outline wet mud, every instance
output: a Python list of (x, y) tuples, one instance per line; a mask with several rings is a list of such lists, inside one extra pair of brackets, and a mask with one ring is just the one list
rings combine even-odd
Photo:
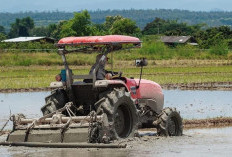
[[(77, 148), (60, 149), (50, 148), (39, 148), (17, 147), (12, 147), (0, 146), (0, 156), (13, 157), (21, 157), (36, 156), (40, 157), (47, 156), (53, 157), (70, 156), (82, 156), (91, 157), (100, 156), (104, 157), (109, 156), (113, 157), (134, 156), (152, 157), (153, 156), (182, 156), (186, 157), (197, 156), (230, 156), (232, 153), (232, 116), (231, 91), (213, 91), (169, 90), (164, 90), (165, 100), (165, 107), (176, 107), (180, 112), (184, 120), (184, 135), (179, 137), (162, 137), (156, 136), (156, 129), (144, 129), (139, 131), (141, 136), (140, 138), (136, 137), (118, 141), (114, 141), (114, 143), (127, 144), (126, 149), (101, 149), (93, 148), (89, 149)], [(0, 126), (5, 123), (9, 116), (9, 109), (11, 109), (12, 113), (25, 113), (27, 117), (40, 117), (41, 115), (40, 109), (44, 103), (44, 99), (50, 92), (35, 92), (31, 93), (27, 92), (28, 93), (10, 93), (0, 94), (0, 103), (1, 107), (0, 114)], [(5, 141), (8, 130), (4, 130), (4, 135), (0, 136), (0, 141)], [(11, 129), (13, 125), (9, 125), (7, 129)]]
[[(183, 123), (184, 129), (189, 130), (187, 129), (208, 128), (217, 128), (228, 127), (232, 127), (232, 117), (222, 117), (220, 118), (201, 119), (185, 120), (183, 120)], [(4, 130), (0, 132), (0, 136), (2, 135), (6, 135), (10, 133), (10, 129), (8, 130)], [(152, 132), (156, 131), (156, 129), (150, 128), (151, 129), (147, 128), (149, 129), (141, 129), (141, 131), (152, 131)], [(2, 129), (1, 127), (0, 130)]]
[(161, 85), (163, 89), (168, 89), (168, 90), (172, 89), (189, 90), (232, 90), (232, 82), (208, 82), (204, 83), (187, 83), (171, 84), (165, 84)]
[[(133, 156), (137, 157), (170, 156), (192, 157), (197, 156), (229, 156), (232, 152), (232, 127), (223, 127), (225, 128), (197, 129), (184, 130), (184, 135), (177, 137), (160, 137), (155, 135), (157, 134), (153, 131), (140, 131), (141, 138), (131, 138), (123, 140), (118, 141), (114, 141), (114, 143), (127, 144), (127, 148), (113, 149), (79, 148), (70, 148), (66, 149), (56, 148), (39, 148), (17, 147), (10, 147), (0, 146), (0, 156), (24, 157), (33, 156), (43, 157), (44, 156), (56, 157), (71, 156), (80, 156), (93, 157), (100, 156), (104, 157), (108, 156), (115, 157)], [(3, 141), (6, 137), (0, 136), (0, 141)]]
[(205, 119), (189, 120), (183, 120), (184, 127), (185, 129), (202, 128), (215, 128), (219, 127), (232, 126), (232, 117), (227, 117), (229, 118), (223, 117), (219, 118), (215, 118)]

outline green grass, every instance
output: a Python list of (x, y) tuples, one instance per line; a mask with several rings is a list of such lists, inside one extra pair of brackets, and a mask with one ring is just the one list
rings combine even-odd
[[(39, 52), (33, 53), (26, 53), (20, 52), (22, 53), (2, 53), (0, 57), (0, 66), (21, 66), (40, 65), (47, 65), (45, 66), (54, 65), (63, 65), (62, 63), (61, 56), (60, 56), (56, 53), (37, 53)], [(73, 54), (67, 55), (67, 59), (69, 60), (69, 64), (74, 65), (90, 65), (94, 63), (96, 54), (90, 55), (89, 55), (81, 53), (79, 54)]]
[[(145, 57), (150, 60), (182, 60), (186, 59), (191, 60), (232, 60), (232, 52), (230, 52), (226, 55), (214, 55), (207, 51), (204, 51), (192, 49), (177, 48), (176, 49), (155, 47), (145, 45), (142, 49), (136, 49), (113, 52), (113, 56), (114, 60), (119, 61), (123, 60), (126, 61), (132, 61), (138, 58)], [(41, 65), (45, 66), (58, 65), (62, 65), (61, 56), (54, 52), (47, 53), (45, 52), (6, 52), (0, 52), (0, 66), (22, 66)], [(74, 53), (66, 55), (70, 65), (92, 65), (95, 61), (95, 57), (97, 53), (90, 54), (78, 53)], [(107, 57), (111, 57), (110, 53)]]
[[(145, 67), (143, 73), (143, 78), (146, 79), (152, 80), (160, 84), (178, 83), (205, 82), (223, 82), (232, 81), (232, 51), (227, 50), (219, 53), (220, 48), (221, 47), (209, 50), (202, 50), (198, 48), (187, 45), (181, 45), (171, 48), (158, 41), (156, 36), (147, 38), (143, 38), (142, 49), (137, 49), (123, 50), (114, 52), (108, 55), (111, 59), (114, 58), (113, 62), (114, 64), (114, 71), (122, 71), (124, 76), (139, 78), (140, 69), (134, 66), (134, 60), (139, 58), (146, 57), (149, 62), (149, 66)], [(49, 86), (50, 82), (55, 81), (55, 77), (63, 67), (61, 56), (54, 52), (44, 52), (24, 51), (22, 52), (19, 50), (24, 48), (53, 49), (55, 45), (38, 44), (34, 43), (30, 43), (27, 45), (21, 44), (21, 47), (15, 46), (16, 51), (10, 52), (3, 52), (3, 48), (8, 48), (8, 44), (3, 44), (4, 47), (0, 48), (0, 89), (15, 88), (24, 88), (47, 87)], [(66, 56), (69, 64), (73, 70), (74, 74), (88, 74), (90, 67), (94, 64), (97, 53), (90, 54), (78, 53), (71, 53)], [(109, 64), (106, 69), (112, 69)], [(112, 60), (109, 61), (111, 64)]]
[[(109, 54), (108, 57), (113, 58), (114, 68), (115, 71), (122, 71), (124, 76), (139, 78), (140, 69), (134, 66), (134, 59), (146, 56), (149, 60), (149, 65), (143, 69), (143, 78), (152, 80), (160, 84), (175, 83), (207, 82), (219, 82), (232, 81), (232, 55), (231, 51), (227, 56), (219, 56), (211, 55), (208, 60), (209, 52), (198, 52), (192, 49), (185, 53), (183, 47), (179, 47), (175, 49), (168, 48), (161, 44), (159, 45), (144, 45), (142, 49), (137, 49), (122, 51), (118, 51), (112, 54)], [(9, 52), (7, 53), (0, 53), (0, 89), (15, 88), (24, 88), (45, 87), (49, 86), (50, 82), (55, 81), (55, 77), (63, 67), (61, 56), (54, 52), (49, 53), (33, 52), (29, 53), (23, 52)], [(74, 74), (88, 74), (91, 65), (94, 64), (97, 53), (90, 54), (76, 53), (66, 55), (69, 64), (73, 70)], [(107, 64), (107, 69), (111, 70), (111, 66)]]
[[(165, 62), (161, 61), (156, 63), (158, 65), (150, 65), (144, 68), (143, 74), (144, 74), (142, 78), (152, 80), (160, 84), (176, 83), (207, 82), (223, 82), (232, 81), (232, 65), (223, 65), (224, 61), (218, 62), (222, 64), (217, 64), (217, 62), (209, 62), (209, 65), (205, 64), (201, 65), (201, 64), (197, 65), (190, 61), (186, 61), (189, 65), (188, 64), (183, 67), (181, 64), (179, 65), (172, 66), (172, 63), (175, 63), (175, 61), (167, 61)], [(55, 75), (59, 73), (63, 66), (16, 66), (6, 67), (0, 67), (0, 89), (15, 88), (25, 88), (48, 87), (51, 81), (55, 81)], [(123, 71), (123, 76), (139, 78), (140, 69), (132, 66), (133, 62), (129, 62), (121, 61), (125, 63), (116, 62), (115, 71)], [(87, 74), (91, 66), (71, 66), (71, 69), (73, 69), (74, 74)], [(169, 63), (169, 66), (165, 67), (164, 64), (165, 64)], [(109, 64), (106, 69), (110, 69)], [(194, 63), (197, 63), (201, 61), (195, 61)], [(202, 63), (208, 63), (207, 61)], [(153, 60), (149, 62), (154, 62)], [(119, 64), (120, 66), (116, 66)]]

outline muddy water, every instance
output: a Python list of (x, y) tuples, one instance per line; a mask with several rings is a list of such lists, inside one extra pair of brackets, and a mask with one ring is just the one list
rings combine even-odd
[(21, 113), (25, 114), (27, 117), (34, 118), (39, 117), (43, 114), (40, 112), (40, 108), (45, 104), (45, 102), (44, 98), (49, 95), (49, 92), (30, 92), (32, 93), (26, 92), (28, 93), (0, 93), (0, 128), (9, 117), (11, 111), (12, 114)]
[(127, 148), (123, 149), (62, 149), (40, 148), (14, 147), (6, 147), (0, 146), (0, 156), (13, 157), (23, 157), (34, 156), (41, 157), (45, 156), (56, 157), (71, 156), (102, 157), (109, 157), (107, 156), (116, 157), (142, 157), (176, 156), (184, 157), (207, 156), (212, 157), (217, 156), (221, 156), (230, 157), (232, 153), (232, 127), (225, 128), (203, 129), (198, 129), (186, 130), (184, 135), (180, 137), (170, 137), (144, 136), (139, 138), (128, 139), (120, 143), (127, 143)]
[(232, 117), (232, 91), (215, 91), (185, 90), (164, 90), (165, 100), (165, 106), (175, 107), (181, 112), (181, 116), (185, 119), (203, 119), (207, 118), (224, 117)]
[[(218, 117), (222, 116), (223, 117), (232, 117), (232, 91), (204, 91), (194, 90), (196, 91), (190, 90), (164, 90), (165, 100), (165, 107), (176, 107), (180, 111), (183, 118), (186, 119), (197, 119)], [(36, 117), (41, 116), (40, 108), (44, 105), (44, 98), (49, 95), (50, 92), (26, 92), (24, 93), (0, 93), (0, 120), (9, 118), (10, 109), (14, 113), (23, 113), (29, 117)]]
[(11, 109), (12, 114), (13, 113), (24, 113), (29, 116), (32, 117), (36, 117), (40, 115), (41, 115), (40, 110), (45, 101), (44, 98), (49, 95), (49, 92), (30, 92), (32, 93), (27, 92), (25, 93), (0, 93), (0, 104), (1, 108), (0, 113), (2, 115), (4, 115), (4, 117), (8, 116)]
[[(181, 112), (181, 116), (185, 119), (201, 119), (219, 117), (232, 117), (232, 91), (204, 91), (194, 90), (196, 91), (190, 90), (164, 90), (165, 100), (165, 107), (175, 107)], [(15, 113), (24, 113), (28, 117), (32, 118), (41, 116), (40, 108), (44, 105), (44, 98), (49, 95), (50, 92), (27, 92), (23, 93), (0, 93), (0, 128), (4, 123), (8, 119), (10, 111), (14, 114)]]
[[(12, 157), (45, 156), (55, 157), (68, 156), (83, 156), (90, 157), (101, 156), (106, 157), (140, 156), (148, 157), (153, 156), (196, 156), (231, 156), (232, 152), (232, 127), (225, 128), (201, 129), (184, 130), (185, 135), (181, 137), (168, 137), (170, 138), (151, 136), (144, 136), (141, 138), (128, 139), (122, 142), (129, 146), (125, 149), (61, 149), (39, 148), (13, 147), (6, 147), (0, 146), (0, 156)], [(175, 107), (180, 110), (183, 118), (188, 119), (197, 119), (215, 117), (221, 116), (232, 117), (232, 91), (192, 91), (170, 90), (164, 90), (165, 98), (165, 106)], [(44, 103), (44, 99), (50, 92), (37, 92), (33, 93), (22, 93), (0, 94), (0, 128), (9, 116), (9, 109), (14, 113), (23, 113), (27, 115), (27, 117), (38, 117), (42, 115), (40, 109)], [(0, 141), (4, 141), (6, 137), (0, 135)], [(141, 132), (142, 135), (155, 134), (151, 133)]]

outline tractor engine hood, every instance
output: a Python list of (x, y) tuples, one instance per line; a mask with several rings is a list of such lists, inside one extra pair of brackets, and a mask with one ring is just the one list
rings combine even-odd
[[(137, 98), (147, 99), (152, 98), (158, 98), (159, 96), (159, 100), (161, 98), (163, 98), (163, 94), (161, 86), (155, 82), (148, 80), (142, 79), (140, 82), (140, 86), (137, 90), (138, 94), (137, 95), (138, 97)], [(139, 83), (139, 79), (135, 79), (136, 84), (138, 85)]]
[(143, 79), (140, 81), (140, 85), (138, 89), (137, 85), (139, 85), (139, 79), (127, 79), (127, 83), (126, 84), (131, 93), (132, 98), (137, 99), (139, 104), (140, 103), (147, 104), (149, 107), (158, 113), (160, 113), (163, 107), (164, 103), (164, 95), (162, 91), (162, 89), (160, 85), (152, 81)]

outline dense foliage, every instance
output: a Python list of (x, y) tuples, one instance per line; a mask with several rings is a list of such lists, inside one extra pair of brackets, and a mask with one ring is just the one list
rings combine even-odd
[(205, 25), (203, 24), (189, 25), (186, 23), (179, 22), (176, 20), (166, 20), (158, 18), (154, 18), (156, 19), (146, 25), (143, 31), (143, 34), (147, 35), (162, 34), (176, 36), (181, 36), (192, 35), (197, 32), (201, 30), (201, 28)]
[(88, 12), (89, 11), (84, 10), (83, 12), (79, 13), (74, 13), (74, 17), (71, 19), (67, 21), (62, 25), (60, 34), (60, 38), (70, 36), (88, 36), (92, 34), (91, 25), (90, 16)]
[(5, 38), (6, 40), (6, 35), (5, 28), (4, 27), (0, 25), (0, 41), (4, 40)]
[[(91, 17), (91, 21), (98, 24), (104, 23), (106, 16), (113, 16), (120, 15), (124, 17), (129, 18), (135, 21), (140, 28), (144, 28), (146, 24), (153, 21), (156, 16), (162, 19), (176, 20), (177, 18), (181, 22), (185, 22), (191, 25), (194, 24), (205, 23), (209, 26), (232, 25), (232, 12), (202, 12), (182, 10), (161, 9), (151, 10), (140, 10), (132, 9), (130, 10), (106, 10), (88, 11)], [(10, 28), (10, 24), (13, 23), (16, 18), (23, 18), (28, 16), (35, 20), (35, 26), (46, 26), (53, 23), (58, 23), (58, 22), (71, 19), (73, 17), (73, 13), (64, 12), (56, 11), (51, 12), (31, 12), (9, 13), (0, 13), (0, 25), (4, 26), (8, 31)]]
[(57, 38), (55, 31), (59, 30), (58, 29), (58, 25), (54, 24), (50, 24), (47, 26), (36, 27), (29, 31), (31, 32), (29, 34), (32, 36), (45, 36), (50, 37)]
[(0, 33), (5, 34), (5, 28), (4, 27), (0, 25)]
[(201, 48), (210, 48), (210, 46), (222, 44), (225, 42), (227, 42), (229, 47), (230, 46), (231, 46), (228, 42), (231, 38), (232, 40), (232, 30), (227, 26), (222, 26), (218, 27), (212, 27), (205, 30), (201, 30), (195, 33), (194, 35), (198, 40), (198, 42)]
[(38, 52), (38, 50), (41, 51), (45, 52), (56, 51), (56, 49), (55, 45), (51, 43), (46, 43), (45, 41), (42, 41), (38, 42), (28, 42), (12, 43), (6, 43), (4, 42), (0, 43), (0, 52), (2, 48), (3, 50), (9, 52), (7, 51), (12, 52)]
[(29, 36), (29, 31), (34, 28), (34, 20), (32, 18), (28, 17), (20, 19), (17, 18), (14, 23), (11, 24), (11, 28), (9, 33), (9, 37), (13, 38), (14, 37), (25, 36)]
[[(151, 54), (159, 59), (169, 59), (175, 57), (193, 58), (199, 56), (196, 51), (200, 52), (203, 49), (209, 49), (202, 58), (210, 58), (209, 55), (214, 55), (227, 57), (228, 55), (229, 49), (232, 49), (232, 31), (230, 26), (206, 27), (206, 24), (195, 24), (191, 25), (177, 20), (167, 20), (156, 17), (151, 22), (147, 23), (142, 32), (136, 23), (136, 22), (129, 18), (124, 17), (120, 15), (110, 16), (106, 16), (104, 21), (101, 23), (92, 23), (90, 13), (86, 10), (80, 12), (76, 12), (70, 20), (65, 20), (61, 21), (57, 24), (54, 23), (47, 26), (38, 26), (34, 27), (34, 20), (30, 17), (19, 19), (17, 18), (11, 25), (10, 32), (7, 34), (4, 27), (0, 25), (0, 40), (6, 39), (8, 34), (8, 37), (29, 36), (43, 36), (52, 37), (58, 40), (58, 39), (69, 36), (78, 36), (101, 35), (115, 34), (128, 35), (142, 37), (144, 42), (141, 53)], [(177, 45), (175, 52), (174, 54), (173, 51), (174, 47), (169, 47), (160, 42), (160, 35), (184, 36), (192, 36), (197, 42), (199, 46), (198, 47), (194, 47), (186, 45)], [(51, 49), (55, 47), (51, 44), (44, 44), (43, 42), (38, 44), (32, 43), (24, 43), (12, 44), (0, 43), (0, 49)], [(185, 48), (189, 51), (184, 52)]]
[(126, 18), (122, 18), (122, 19), (115, 21), (112, 26), (111, 31), (112, 29), (112, 34), (130, 35), (135, 35), (140, 33), (140, 29), (137, 27), (135, 22), (130, 19)]
[(232, 47), (231, 43), (232, 35), (232, 31), (230, 27), (228, 26), (211, 27), (206, 29), (202, 27), (206, 26), (203, 24), (189, 25), (186, 23), (179, 22), (176, 20), (165, 20), (158, 18), (154, 18), (156, 19), (146, 25), (143, 31), (144, 36), (145, 35), (152, 35), (159, 34), (157, 35), (178, 36), (193, 36), (199, 45), (199, 48), (206, 49), (211, 49), (212, 54), (221, 55), (225, 55), (228, 53), (228, 49)]
[(6, 35), (2, 33), (0, 33), (0, 41), (1, 41), (6, 39)]

